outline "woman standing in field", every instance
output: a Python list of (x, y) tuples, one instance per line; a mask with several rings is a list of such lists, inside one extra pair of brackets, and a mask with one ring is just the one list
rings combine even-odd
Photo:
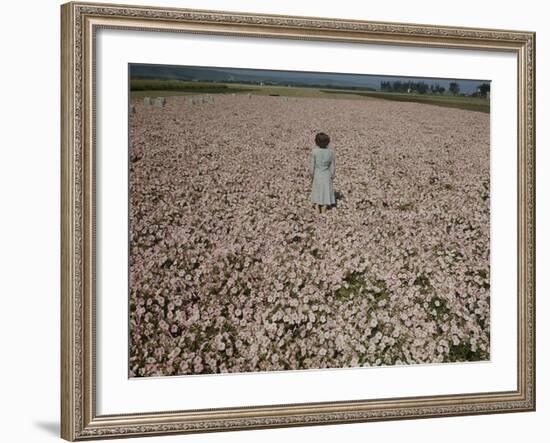
[(335, 196), (333, 188), (333, 180), (335, 173), (335, 154), (332, 148), (328, 147), (331, 138), (326, 134), (321, 132), (315, 135), (315, 141), (316, 147), (314, 147), (310, 155), (309, 170), (312, 181), (311, 201), (317, 208), (320, 213), (324, 212), (329, 205), (335, 204)]

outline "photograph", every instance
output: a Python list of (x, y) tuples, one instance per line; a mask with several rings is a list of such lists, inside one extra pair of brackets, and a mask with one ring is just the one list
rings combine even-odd
[(70, 2), (60, 7), (60, 260), (60, 435), (68, 441), (246, 430), (367, 423), (536, 411), (536, 281), (535, 277), (536, 25), (526, 20), (524, 31), (494, 15), (455, 11), (446, 20), (434, 13), (414, 19), (380, 6), (352, 4), (357, 13), (307, 8), (290, 10), (259, 7), (247, 11), (174, 7)]
[(430, 364), (471, 363), (491, 360), (490, 179), (490, 127), (491, 79), (411, 77), (337, 72), (314, 72), (129, 63), (128, 72), (128, 374), (130, 378)]

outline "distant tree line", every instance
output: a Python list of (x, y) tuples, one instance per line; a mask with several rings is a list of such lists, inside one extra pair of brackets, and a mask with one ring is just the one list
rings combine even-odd
[(385, 92), (391, 92), (412, 93), (425, 94), (429, 93), (434, 94), (441, 94), (445, 93), (446, 89), (442, 86), (438, 84), (433, 84), (429, 85), (422, 81), (418, 82), (410, 81), (404, 81), (397, 80), (393, 81), (381, 81), (381, 90)]
[(449, 85), (449, 92), (454, 96), (458, 95), (460, 92), (460, 85), (456, 82), (451, 82)]
[[(422, 81), (417, 82), (413, 81), (404, 81), (397, 80), (393, 81), (381, 81), (380, 86), (380, 90), (384, 92), (409, 93), (424, 94), (443, 94), (447, 93), (456, 96), (460, 95), (462, 96), (467, 95), (460, 92), (460, 84), (457, 82), (449, 82), (448, 92), (446, 88), (437, 83), (428, 85), (428, 84)], [(476, 89), (470, 96), (488, 98), (490, 91), (490, 83), (482, 83)]]
[(483, 83), (477, 87), (477, 91), (476, 91), (471, 95), (474, 96), (486, 98), (489, 96), (490, 92), (490, 84), (488, 83)]

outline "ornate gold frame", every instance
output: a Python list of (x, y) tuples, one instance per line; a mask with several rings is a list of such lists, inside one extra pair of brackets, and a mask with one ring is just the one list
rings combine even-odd
[[(114, 437), (135, 436), (357, 422), (524, 411), (535, 410), (535, 34), (531, 32), (372, 22), (335, 19), (266, 15), (72, 2), (61, 6), (62, 153), (61, 158), (61, 351), (61, 436), (70, 441)], [(518, 54), (518, 236), (518, 378), (516, 391), (456, 395), (300, 404), (186, 411), (163, 411), (147, 413), (97, 416), (95, 405), (95, 311), (94, 151), (94, 35), (98, 28), (179, 32), (351, 42), (505, 51)]]

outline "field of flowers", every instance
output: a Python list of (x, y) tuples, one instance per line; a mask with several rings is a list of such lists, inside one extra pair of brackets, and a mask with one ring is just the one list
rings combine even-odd
[[(136, 100), (136, 112), (130, 115), (130, 350), (129, 375), (133, 377), (489, 360), (490, 325), (489, 198), (489, 114), (420, 104), (374, 100), (309, 99), (226, 94), (198, 104), (185, 97), (169, 97), (165, 108), (147, 107)], [(308, 156), (317, 131), (329, 133), (336, 156), (337, 207), (317, 215), (309, 202), (310, 182), (307, 169)]]

